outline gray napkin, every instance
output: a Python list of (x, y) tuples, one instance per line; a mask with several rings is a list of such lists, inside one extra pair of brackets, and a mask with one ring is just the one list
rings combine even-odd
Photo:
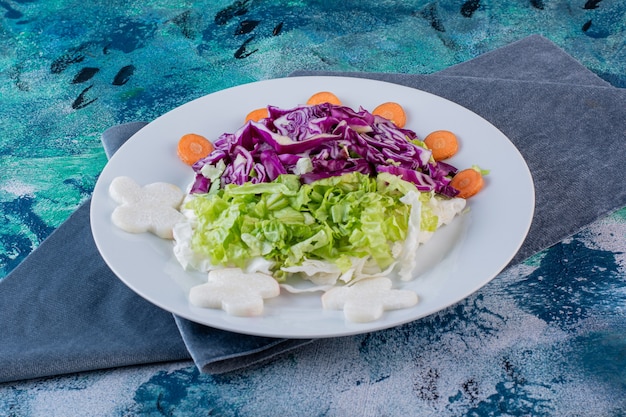
[[(528, 237), (514, 261), (518, 261), (561, 240), (601, 216), (626, 204), (626, 185), (621, 181), (626, 173), (625, 116), (626, 93), (605, 83), (548, 40), (539, 36), (532, 36), (433, 75), (373, 74), (331, 74), (381, 79), (417, 88), (443, 96), (472, 110), (497, 126), (513, 141), (527, 160), (534, 177), (537, 195), (535, 218)], [(97, 252), (90, 233), (87, 201), (0, 284), (0, 382), (102, 368), (192, 358), (202, 371), (214, 373), (225, 372), (267, 359), (310, 341), (262, 338), (221, 331), (177, 318), (145, 301), (124, 286), (105, 265)], [(103, 134), (103, 143), (109, 155), (143, 124), (139, 122), (110, 129)]]

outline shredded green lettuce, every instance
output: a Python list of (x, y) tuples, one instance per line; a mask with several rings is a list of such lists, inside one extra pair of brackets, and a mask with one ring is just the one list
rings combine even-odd
[(489, 175), (490, 171), (491, 170), (481, 168), (480, 166), (476, 165), (472, 165), (472, 167), (471, 168), (475, 170), (480, 173), (480, 174), (484, 176)]
[[(399, 199), (410, 191), (417, 192), (416, 186), (393, 175), (384, 172), (373, 178), (356, 172), (324, 179), (308, 184), (301, 184), (297, 175), (281, 175), (273, 182), (224, 187), (211, 193), (198, 195), (187, 203), (187, 208), (194, 211), (196, 222), (191, 243), (193, 250), (208, 258), (213, 265), (244, 267), (250, 259), (261, 257), (276, 262), (277, 280), (281, 277), (278, 267), (299, 265), (306, 259), (318, 259), (334, 263), (344, 271), (351, 266), (350, 258), (372, 257), (382, 270), (394, 262), (392, 252), (393, 242), (404, 242), (407, 236), (411, 207)], [(437, 217), (430, 209), (422, 209), (420, 228), (431, 231), (437, 226)], [(432, 197), (432, 193), (420, 193), (420, 200), (427, 201)]]

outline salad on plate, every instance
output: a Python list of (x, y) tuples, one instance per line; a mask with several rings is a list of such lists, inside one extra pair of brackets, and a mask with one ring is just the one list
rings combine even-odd
[[(406, 115), (398, 103), (383, 103), (371, 112), (363, 108), (356, 110), (343, 105), (332, 93), (323, 92), (312, 97), (306, 104), (287, 109), (271, 106), (251, 112), (242, 127), (234, 132), (223, 134), (213, 141), (195, 133), (180, 137), (178, 152), (180, 159), (191, 167), (192, 180), (186, 193), (169, 184), (159, 183), (141, 187), (127, 178), (113, 180), (109, 193), (120, 204), (113, 213), (114, 224), (130, 232), (151, 231), (161, 237), (173, 239), (173, 251), (182, 268), (207, 272), (207, 282), (190, 289), (190, 303), (199, 307), (220, 308), (237, 317), (263, 314), (263, 299), (279, 296), (281, 292), (321, 292), (322, 308), (343, 310), (348, 321), (363, 322), (377, 320), (385, 310), (411, 307), (419, 301), (414, 291), (393, 288), (395, 283), (414, 279), (417, 248), (429, 240), (436, 231), (467, 209), (466, 200), (483, 187), (483, 171), (476, 167), (460, 170), (444, 160), (458, 152), (458, 140), (451, 131), (436, 131), (422, 139), (405, 127)], [(131, 203), (137, 205), (137, 215), (120, 215)]]

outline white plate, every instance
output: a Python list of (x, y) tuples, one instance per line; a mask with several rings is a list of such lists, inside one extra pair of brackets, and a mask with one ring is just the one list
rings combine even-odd
[[(415, 320), (443, 309), (465, 298), (489, 282), (505, 267), (521, 246), (530, 226), (534, 209), (534, 186), (528, 167), (517, 149), (498, 129), (474, 113), (446, 99), (418, 90), (389, 83), (356, 78), (338, 77), (296, 77), (255, 82), (220, 91), (189, 102), (156, 119), (129, 139), (110, 160), (101, 174), (94, 190), (91, 207), (91, 225), (96, 244), (105, 261), (118, 277), (136, 293), (160, 307), (187, 319), (214, 327), (241, 333), (276, 337), (309, 338), (349, 335), (387, 328)], [(305, 102), (310, 95), (324, 89), (338, 95), (346, 106), (371, 110), (380, 103), (396, 100), (407, 109), (407, 127), (422, 137), (434, 130), (445, 129), (457, 133), (461, 143), (460, 151), (450, 162), (459, 168), (466, 168), (476, 164), (490, 171), (483, 192), (469, 200), (470, 212), (437, 233), (435, 239), (420, 249), (422, 256), (430, 260), (415, 280), (397, 284), (397, 288), (408, 288), (416, 291), (421, 301), (413, 308), (388, 312), (378, 321), (362, 324), (345, 322), (342, 311), (323, 311), (319, 293), (304, 295), (282, 295), (266, 302), (263, 316), (253, 318), (232, 317), (220, 310), (196, 308), (188, 303), (188, 288), (205, 281), (205, 274), (184, 272), (172, 255), (172, 243), (148, 234), (129, 234), (113, 226), (110, 217), (115, 205), (108, 195), (109, 184), (117, 176), (129, 176), (142, 185), (159, 181), (173, 183), (185, 189), (194, 177), (191, 169), (178, 160), (176, 153), (177, 140), (185, 133), (194, 132), (216, 139), (221, 133), (237, 131), (248, 111), (269, 104), (289, 109)]]

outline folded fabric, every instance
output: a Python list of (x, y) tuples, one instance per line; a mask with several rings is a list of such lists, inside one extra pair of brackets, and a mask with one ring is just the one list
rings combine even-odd
[(542, 83), (561, 83), (572, 85), (611, 87), (611, 85), (583, 66), (572, 57), (553, 43), (541, 35), (532, 35), (509, 45), (481, 55), (469, 61), (446, 68), (435, 74), (439, 75), (482, 78), (541, 82)]
[[(410, 86), (445, 97), (470, 109), (494, 124), (514, 142), (529, 164), (537, 190), (536, 213), (528, 238), (513, 261), (518, 261), (561, 240), (601, 216), (626, 204), (626, 187), (621, 180), (626, 172), (624, 139), (626, 93), (602, 81), (545, 38), (533, 36), (432, 75), (337, 73), (331, 74), (378, 79)], [(0, 382), (111, 367), (192, 358), (203, 372), (225, 372), (265, 360), (311, 341), (264, 338), (236, 334), (214, 329), (176, 317), (146, 302), (121, 283), (103, 262), (90, 236), (88, 200), (0, 284)], [(109, 155), (144, 124), (138, 122), (112, 128), (103, 134), (103, 145)]]

